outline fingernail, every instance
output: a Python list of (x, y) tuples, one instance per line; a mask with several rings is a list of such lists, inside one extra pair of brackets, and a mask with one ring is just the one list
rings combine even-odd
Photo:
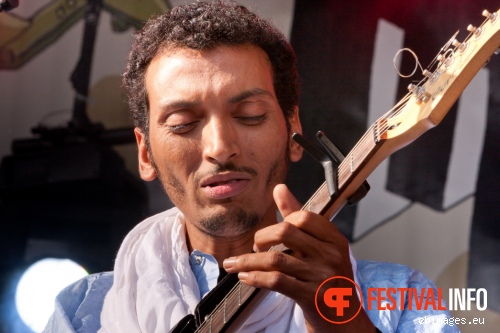
[(248, 273), (246, 272), (241, 272), (237, 274), (239, 275), (238, 276), (239, 280), (243, 281), (247, 279), (248, 277)]
[(224, 260), (223, 265), (224, 269), (231, 269), (234, 265), (236, 261), (237, 257), (231, 257)]

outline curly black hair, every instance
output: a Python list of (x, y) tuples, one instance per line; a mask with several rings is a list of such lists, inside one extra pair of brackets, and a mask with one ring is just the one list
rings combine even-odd
[(199, 50), (210, 50), (222, 45), (255, 45), (265, 51), (271, 63), (273, 72), (273, 83), (278, 102), (287, 120), (292, 116), (294, 106), (298, 105), (299, 83), (295, 53), (283, 34), (269, 22), (261, 18), (244, 7), (228, 1), (219, 1), (215, 2), (197, 2), (192, 4), (176, 7), (169, 11), (148, 21), (145, 25), (136, 35), (123, 77), (123, 85), (127, 89), (129, 108), (134, 125), (140, 129), (145, 135), (148, 144), (149, 121), (148, 98), (145, 86), (145, 72), (153, 58), (162, 50), (169, 48), (189, 48)]

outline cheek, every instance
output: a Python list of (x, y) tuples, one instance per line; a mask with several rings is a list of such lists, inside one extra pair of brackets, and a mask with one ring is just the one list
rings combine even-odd
[(155, 156), (161, 160), (156, 161), (159, 168), (163, 167), (172, 170), (176, 170), (176, 174), (182, 170), (186, 173), (196, 164), (197, 156), (199, 156), (199, 149), (197, 149), (197, 144), (191, 140), (183, 139), (179, 139), (171, 136), (158, 141), (153, 152)]
[[(182, 140), (168, 139), (161, 142), (159, 140), (152, 148), (153, 157), (160, 175), (160, 180), (167, 191), (167, 187), (175, 191), (187, 188), (190, 177), (199, 165), (199, 162), (197, 156), (199, 155), (195, 145), (187, 143)], [(185, 193), (184, 189), (182, 192)]]
[(282, 156), (287, 149), (288, 143), (288, 137), (287, 132), (284, 126), (280, 129), (274, 128), (269, 131), (274, 134), (265, 138), (261, 145), (260, 149), (262, 153), (267, 154), (269, 159), (273, 160), (280, 156)]
[[(284, 159), (287, 164), (287, 155), (288, 141), (285, 134), (280, 135), (261, 136), (254, 141), (247, 141), (251, 149), (249, 155), (251, 160), (256, 162), (259, 166), (262, 175), (268, 174), (272, 171), (271, 169), (277, 164), (282, 164)], [(275, 127), (274, 131), (278, 132)]]

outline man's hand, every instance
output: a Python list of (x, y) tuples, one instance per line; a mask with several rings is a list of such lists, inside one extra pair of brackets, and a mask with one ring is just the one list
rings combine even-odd
[[(284, 184), (275, 187), (273, 195), (278, 208), (284, 219), (283, 222), (259, 230), (255, 235), (254, 253), (226, 259), (223, 266), (230, 273), (239, 272), (239, 278), (244, 283), (259, 288), (269, 289), (283, 294), (294, 300), (302, 309), (309, 332), (375, 332), (375, 328), (362, 308), (355, 319), (345, 324), (332, 324), (321, 317), (316, 308), (315, 301), (316, 292), (321, 283), (332, 276), (342, 276), (354, 280), (349, 254), (349, 247), (347, 239), (341, 234), (334, 224), (324, 217), (307, 211), (300, 211), (301, 206)], [(291, 254), (275, 251), (268, 251), (269, 248), (282, 243), (291, 250)], [(357, 304), (350, 305), (357, 310), (359, 306), (359, 300), (355, 297)]]

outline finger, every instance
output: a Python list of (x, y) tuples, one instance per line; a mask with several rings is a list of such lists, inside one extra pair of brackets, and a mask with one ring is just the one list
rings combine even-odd
[(321, 256), (320, 250), (327, 246), (323, 241), (314, 237), (300, 229), (294, 224), (285, 221), (280, 223), (270, 226), (261, 230), (257, 231), (254, 237), (254, 248), (255, 252), (266, 252), (274, 246), (278, 244), (282, 244), (293, 251), (295, 256), (304, 257)]
[[(300, 307), (303, 313), (308, 331), (319, 332), (337, 332), (338, 324), (329, 323), (318, 311), (315, 301), (315, 296), (318, 289), (318, 284), (296, 280), (289, 276), (276, 272), (259, 272), (252, 271), (239, 273), (238, 276), (242, 283), (253, 287), (275, 291), (284, 295), (295, 301)], [(373, 325), (359, 303), (359, 299), (355, 297), (352, 304), (349, 305), (346, 316), (361, 318), (362, 322), (356, 319), (355, 326), (346, 322), (347, 326), (347, 330), (343, 329), (342, 332), (346, 331), (351, 332), (373, 332), (375, 329)], [(329, 318), (337, 318), (336, 309), (332, 307), (327, 309), (330, 313)], [(359, 308), (361, 308), (360, 315), (353, 313)], [(343, 288), (354, 288), (349, 284)]]
[(279, 184), (274, 188), (273, 195), (275, 201), (277, 205), (278, 209), (283, 217), (284, 219), (293, 212), (300, 210), (302, 206), (298, 200), (292, 194), (285, 184)]
[(335, 225), (326, 218), (302, 209), (302, 207), (300, 203), (289, 190), (285, 184), (279, 184), (274, 188), (273, 195), (277, 206), (281, 214), (286, 221), (295, 225), (303, 231), (319, 239), (326, 241), (331, 240), (330, 236), (332, 235), (336, 236), (340, 233)]
[(327, 265), (310, 261), (304, 261), (279, 251), (270, 251), (261, 253), (248, 254), (226, 259), (223, 263), (223, 267), (230, 273), (255, 271), (272, 272), (278, 271), (284, 274), (299, 280), (321, 282), (326, 277), (330, 276), (332, 272)]
[(294, 278), (276, 271), (271, 272), (253, 271), (248, 272), (242, 272), (237, 275), (242, 283), (255, 287), (275, 291), (291, 298), (300, 305), (306, 303), (310, 303), (316, 290), (317, 286), (318, 285), (294, 279)]
[(327, 244), (319, 244), (318, 241), (334, 244), (341, 247), (347, 247), (347, 241), (337, 228), (327, 219), (319, 215), (302, 210), (289, 214), (284, 221), (262, 229), (256, 232), (254, 238), (254, 252), (266, 251), (272, 246), (279, 244), (283, 244), (295, 251), (300, 251), (306, 253), (311, 253), (306, 249), (316, 246), (320, 247), (327, 246)]

